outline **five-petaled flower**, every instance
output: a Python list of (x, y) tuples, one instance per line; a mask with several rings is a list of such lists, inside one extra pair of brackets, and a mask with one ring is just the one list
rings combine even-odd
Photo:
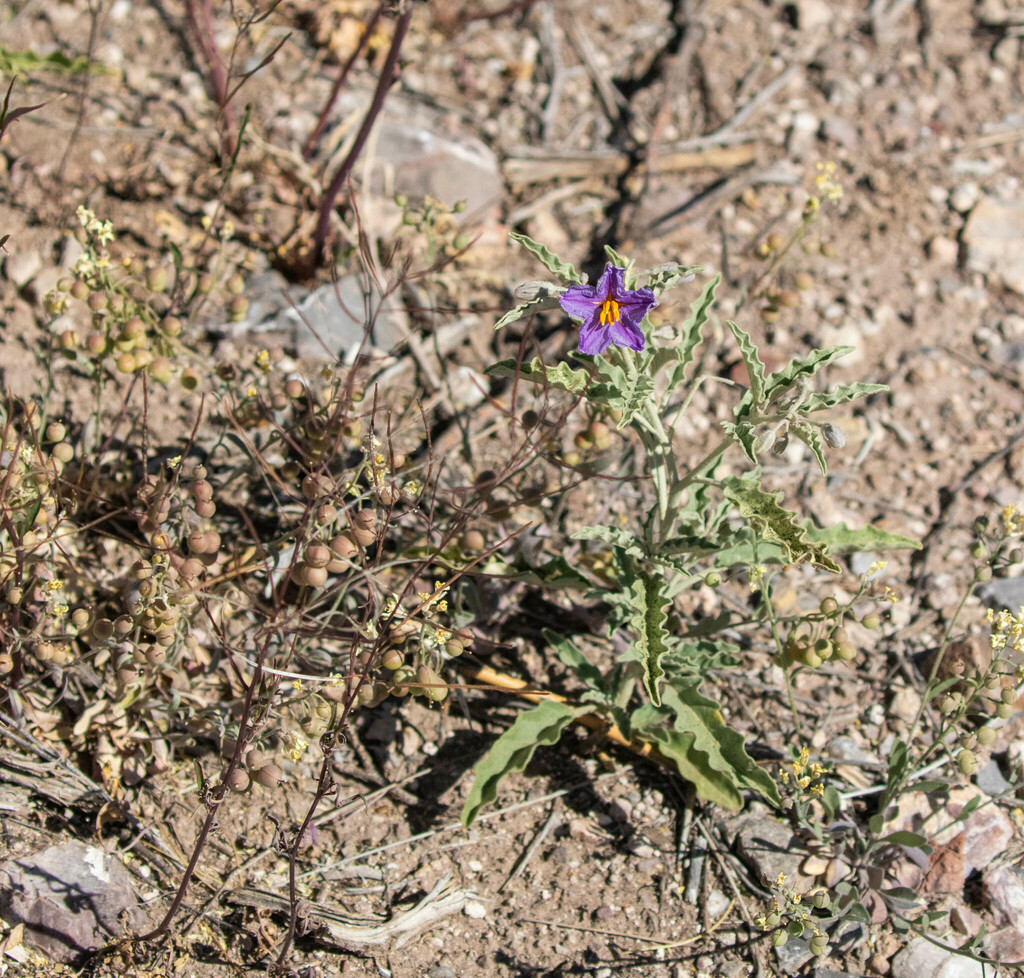
[(601, 354), (613, 343), (639, 352), (645, 348), (645, 337), (640, 325), (646, 315), (658, 303), (654, 293), (650, 288), (630, 290), (625, 287), (625, 270), (609, 263), (595, 285), (572, 285), (559, 298), (560, 305), (569, 316), (582, 321), (579, 340), (579, 352), (585, 354)]

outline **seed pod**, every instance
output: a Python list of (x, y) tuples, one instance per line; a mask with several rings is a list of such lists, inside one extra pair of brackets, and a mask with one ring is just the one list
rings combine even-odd
[(211, 500), (194, 503), (195, 513), (201, 518), (208, 519), (212, 518), (216, 513), (216, 504)]
[(306, 564), (314, 568), (326, 568), (332, 557), (332, 551), (328, 546), (317, 543), (313, 543), (306, 547), (303, 558)]
[(441, 677), (432, 669), (425, 665), (421, 665), (417, 670), (416, 676), (417, 682), (423, 684), (422, 692), (433, 702), (442, 702), (447, 698), (448, 690), (442, 683)]
[(460, 549), (466, 552), (471, 553), (482, 551), (486, 546), (486, 541), (484, 535), (478, 530), (469, 530), (460, 537)]
[(993, 743), (996, 736), (996, 732), (992, 727), (984, 726), (977, 731), (977, 741), (983, 746), (987, 746)]
[(349, 512), (348, 518), (351, 529), (351, 535), (357, 543), (364, 547), (372, 545), (376, 540), (376, 535), (377, 516), (374, 510), (369, 508), (365, 508), (357, 511)]
[(962, 774), (969, 776), (977, 770), (977, 759), (975, 754), (969, 750), (962, 750), (956, 757), (958, 767)]
[(232, 791), (238, 793), (244, 793), (251, 787), (251, 780), (249, 774), (244, 770), (240, 768), (235, 768), (230, 774), (226, 780), (227, 787)]
[(255, 748), (249, 750), (245, 756), (245, 763), (250, 769), (255, 770), (263, 766), (267, 763), (269, 759), (265, 751)]
[(256, 773), (256, 780), (265, 787), (270, 788), (276, 787), (282, 779), (283, 773), (279, 766), (271, 762), (261, 767)]
[(395, 671), (402, 667), (404, 663), (404, 656), (398, 648), (391, 647), (384, 652), (381, 658), (381, 663), (382, 667), (391, 671)]
[(326, 584), (328, 577), (328, 572), (326, 567), (315, 567), (308, 565), (301, 565), (304, 569), (304, 583), (308, 586), (317, 588), (322, 587)]
[(778, 457), (783, 455), (788, 448), (789, 440), (789, 432), (786, 430), (779, 433), (772, 448), (772, 454)]
[[(834, 598), (830, 597), (824, 599), (820, 602), (819, 609), (820, 613), (829, 617), (835, 615), (838, 610), (838, 603)], [(833, 638), (837, 637), (834, 630), (833, 634)]]
[(880, 626), (881, 621), (878, 615), (870, 612), (861, 619), (861, 625), (867, 629), (872, 630), (876, 629)]
[(375, 493), (377, 499), (383, 506), (388, 507), (395, 506), (401, 497), (401, 492), (399, 488), (393, 484), (389, 483), (384, 483), (376, 488)]
[(780, 948), (786, 944), (788, 940), (788, 932), (784, 929), (773, 932), (771, 936), (771, 942), (774, 948)]

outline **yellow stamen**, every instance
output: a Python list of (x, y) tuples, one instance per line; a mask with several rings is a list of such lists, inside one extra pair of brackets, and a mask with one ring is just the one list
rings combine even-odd
[(618, 322), (620, 318), (619, 303), (614, 299), (609, 296), (601, 305), (599, 321), (601, 325), (610, 325)]

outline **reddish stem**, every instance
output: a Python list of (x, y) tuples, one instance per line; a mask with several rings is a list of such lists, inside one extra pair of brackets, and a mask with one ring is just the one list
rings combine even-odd
[(230, 158), (231, 150), (229, 133), (232, 126), (232, 115), (229, 104), (227, 71), (215, 43), (212, 11), (210, 0), (186, 0), (186, 16), (208, 68), (207, 87), (210, 95), (222, 114), (221, 152), (224, 158)]
[(396, 27), (386, 59), (381, 71), (372, 101), (351, 149), (333, 177), (321, 201), (318, 220), (313, 240), (313, 261), (323, 260), (323, 252), (336, 199), (363, 149), (375, 122), (381, 111), (396, 70), (400, 50), (412, 17), (412, 2), (407, 2)]
[(364, 50), (383, 13), (386, 0), (381, 0), (365, 27), (363, 32), (355, 49), (342, 67), (329, 95), (318, 117), (317, 123), (303, 147), (302, 153), (304, 158), (308, 160), (312, 155), (326, 127), (328, 117), (346, 80), (358, 58)]

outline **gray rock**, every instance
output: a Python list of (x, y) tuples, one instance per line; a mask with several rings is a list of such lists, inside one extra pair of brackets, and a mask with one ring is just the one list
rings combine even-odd
[(496, 156), (487, 146), (457, 123), (452, 116), (431, 111), (424, 106), (398, 96), (388, 100), (368, 152), (372, 188), (379, 194), (403, 193), (411, 197), (430, 195), (449, 206), (459, 201), (467, 202), (463, 220), (478, 221), (491, 215), (499, 204), (504, 190), (504, 183)]
[(980, 586), (977, 590), (978, 595), (984, 603), (998, 610), (1006, 610), (1015, 614), (1024, 604), (1024, 578), (993, 579)]
[(856, 147), (861, 142), (861, 136), (857, 126), (841, 116), (831, 115), (825, 118), (822, 127), (822, 134), (826, 140), (848, 148)]
[(329, 361), (354, 353), (362, 344), (369, 325), (371, 345), (388, 351), (408, 335), (408, 319), (400, 300), (394, 293), (383, 300), (371, 285), (371, 293), (367, 295), (362, 278), (356, 275), (349, 275), (312, 291), (296, 308), (290, 308), (277, 317), (278, 328), (291, 328), (298, 357), (306, 359)]
[(945, 950), (917, 936), (891, 961), (891, 978), (983, 978), (991, 973), (978, 962), (966, 957)]
[(981, 790), (991, 797), (1001, 796), (1011, 790), (1011, 784), (1004, 778), (997, 762), (993, 759), (975, 775), (975, 782)]
[(69, 964), (77, 963), (84, 954), (125, 935), (128, 929), (141, 927), (145, 918), (131, 884), (131, 877), (120, 862), (100, 849), (76, 841), (44, 850), (34, 855), (0, 864), (0, 914), (11, 924), (22, 922), (25, 926), (25, 941), (54, 960)]
[(963, 231), (962, 237), (966, 247), (967, 265), (970, 269), (986, 273), (1000, 285), (1019, 294), (1024, 294), (1024, 200), (985, 198), (973, 209)]
[(4, 271), (6, 278), (20, 288), (28, 284), (43, 267), (42, 257), (36, 249), (29, 246), (19, 247), (13, 236), (6, 246), (7, 254), (4, 264)]
[(809, 942), (791, 937), (780, 947), (774, 949), (779, 966), (779, 973), (783, 975), (794, 975), (798, 973), (800, 968), (810, 960), (812, 956), (809, 949)]
[(775, 880), (781, 875), (786, 877), (786, 886), (804, 892), (813, 882), (812, 878), (802, 876), (799, 871), (800, 863), (805, 855), (790, 828), (770, 815), (757, 812), (752, 812), (730, 821), (737, 853), (754, 871), (758, 880), (765, 878)]
[(951, 208), (960, 213), (967, 213), (973, 208), (980, 198), (981, 190), (974, 181), (964, 181), (956, 186), (950, 193), (949, 202)]
[(990, 869), (986, 869), (984, 873), (985, 892), (992, 907), (1008, 924), (1024, 926), (1024, 869), (1006, 865), (1001, 865)]

